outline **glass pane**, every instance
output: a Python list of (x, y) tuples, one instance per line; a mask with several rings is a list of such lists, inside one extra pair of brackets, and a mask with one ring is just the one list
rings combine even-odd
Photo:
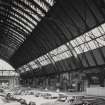
[(46, 65), (50, 63), (48, 60), (45, 60), (40, 62), (42, 66)]
[(96, 47), (96, 46), (94, 42), (92, 41), (87, 43), (89, 44), (89, 45), (92, 50), (97, 48)]
[(30, 63), (30, 64), (33, 69), (38, 68), (37, 64), (33, 61), (33, 62)]
[(82, 48), (83, 52), (89, 51), (88, 50), (88, 46), (86, 42), (84, 45), (83, 43), (80, 47)]
[(78, 42), (78, 44), (82, 44), (84, 41), (84, 40), (83, 36), (76, 38)]
[(54, 1), (56, 0), (44, 0), (47, 1), (52, 7), (54, 5)]
[(42, 1), (38, 0), (34, 0), (34, 2), (35, 2), (39, 5), (47, 12), (48, 10), (48, 8)]
[(105, 32), (102, 27), (103, 26), (99, 26), (98, 28), (101, 34), (103, 35)]
[(105, 31), (105, 24), (100, 25), (102, 26), (104, 33)]
[(79, 49), (79, 47), (75, 47), (75, 50), (77, 53), (78, 54), (82, 53), (82, 50)]
[(104, 37), (99, 37), (101, 38), (96, 39), (97, 42), (103, 46), (105, 46), (105, 42), (103, 38)]
[(76, 45), (73, 39), (72, 41), (69, 42), (71, 43), (74, 48)]
[(88, 33), (85, 33), (87, 34), (83, 34), (85, 35), (83, 36), (86, 41), (84, 42), (89, 41), (92, 39), (90, 38)]
[(24, 65), (24, 69), (27, 71), (29, 71), (30, 70), (28, 66), (26, 65)]
[(68, 50), (66, 46), (67, 45), (61, 45), (63, 46), (59, 47), (56, 49), (50, 52), (51, 55), (53, 56), (61, 53), (67, 50)]
[(96, 28), (92, 30), (92, 34), (93, 33), (95, 37), (97, 37), (101, 36), (101, 34), (99, 30), (97, 29), (99, 28)]

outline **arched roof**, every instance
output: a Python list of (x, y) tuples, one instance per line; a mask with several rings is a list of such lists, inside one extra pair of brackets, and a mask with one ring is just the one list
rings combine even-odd
[[(31, 35), (33, 31), (36, 27), (38, 23), (42, 20), (43, 16), (44, 18), (46, 14), (47, 13), (51, 6), (53, 6), (54, 2), (51, 0), (0, 0), (0, 54), (2, 58), (9, 62), (13, 61), (11, 60), (12, 58), (15, 59), (13, 56), (19, 49), (27, 38)], [(17, 63), (18, 65), (18, 62)]]
[[(35, 72), (35, 74), (42, 74), (42, 75), (55, 72), (59, 72), (56, 70), (63, 71), (74, 70), (92, 67), (103, 66), (105, 63), (104, 46), (105, 17), (105, 6), (104, 8), (105, 1), (103, 0), (47, 0), (9, 0), (8, 2), (5, 0), (0, 0), (0, 34), (2, 40), (0, 42), (0, 54), (2, 58), (6, 60), (17, 69), (18, 68), (20, 67), (20, 72), (21, 70), (25, 71), (30, 70)], [(62, 55), (57, 58), (55, 57), (61, 54), (58, 53), (64, 53), (63, 52), (67, 51), (69, 55)], [(32, 62), (35, 61), (35, 63), (33, 64), (35, 67), (30, 66), (30, 62)], [(41, 63), (44, 61), (44, 63), (47, 59), (47, 63), (45, 64)], [(49, 69), (50, 67), (51, 71), (50, 73)], [(100, 62), (97, 60), (100, 59)], [(43, 66), (43, 65), (47, 65), (48, 66)], [(60, 68), (56, 68), (60, 66)], [(38, 73), (37, 71), (36, 69), (38, 69)], [(57, 59), (60, 58), (59, 60)], [(42, 71), (45, 70), (44, 72)]]

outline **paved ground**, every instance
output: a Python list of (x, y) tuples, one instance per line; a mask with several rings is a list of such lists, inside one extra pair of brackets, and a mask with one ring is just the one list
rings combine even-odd
[(55, 99), (45, 99), (42, 97), (36, 97), (32, 95), (23, 95), (21, 96), (17, 96), (24, 99), (25, 99), (28, 104), (31, 100), (32, 101), (36, 103), (36, 105), (41, 105), (43, 103), (50, 103), (48, 102), (53, 103), (57, 100)]
[(12, 102), (12, 101), (8, 103), (4, 101), (4, 97), (0, 96), (0, 105), (20, 105), (20, 103), (16, 102)]
[(16, 102), (12, 102), (3, 104), (1, 105), (22, 105), (20, 103)]
[[(27, 103), (27, 104), (31, 101), (35, 102), (36, 104), (37, 105), (41, 105), (43, 103), (50, 103), (48, 102), (53, 103), (57, 100), (55, 99), (45, 99), (42, 97), (36, 97), (33, 95), (20, 95), (19, 97), (19, 95), (16, 97), (20, 98), (25, 99)], [(14, 102), (10, 101), (9, 103), (6, 102), (4, 97), (0, 96), (0, 105), (20, 105), (20, 103), (16, 102)]]
[[(56, 99), (44, 99), (43, 97), (35, 97), (34, 95), (19, 95), (17, 96), (18, 98), (22, 98), (26, 100), (28, 104), (30, 101), (32, 101), (36, 103), (36, 105), (70, 105), (69, 103), (65, 103), (65, 102), (56, 102)], [(20, 105), (20, 103), (17, 102), (10, 102), (10, 103), (3, 102), (3, 97), (2, 96), (0, 96), (0, 105)], [(73, 95), (77, 95), (77, 96), (80, 95), (81, 96), (81, 95), (84, 95), (84, 93), (65, 93), (71, 96)], [(87, 98), (92, 99), (92, 96), (90, 96)], [(105, 103), (101, 105), (105, 105)], [(97, 96), (95, 96), (95, 99)], [(98, 98), (101, 98), (101, 97), (98, 97)], [(94, 96), (93, 97), (94, 97)], [(90, 98), (89, 97), (90, 97)]]

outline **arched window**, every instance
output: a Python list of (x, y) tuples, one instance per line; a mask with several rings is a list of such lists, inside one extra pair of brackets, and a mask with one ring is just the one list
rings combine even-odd
[(11, 65), (4, 61), (5, 60), (0, 59), (0, 70), (15, 70)]

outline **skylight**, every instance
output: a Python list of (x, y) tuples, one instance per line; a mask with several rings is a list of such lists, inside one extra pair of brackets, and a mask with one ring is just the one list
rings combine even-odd
[[(64, 44), (57, 48), (42, 56), (36, 59), (39, 62), (41, 66), (45, 66), (51, 63), (59, 61), (65, 59), (72, 57), (72, 56), (77, 57), (77, 55), (88, 51), (93, 50), (97, 48), (105, 46), (105, 24), (104, 24), (100, 25), (100, 26), (93, 29), (88, 32), (87, 32), (80, 36)], [(30, 65), (32, 68), (32, 69), (36, 69), (40, 67), (34, 63), (31, 66), (31, 62), (34, 62), (32, 61), (29, 63), (25, 65)], [(24, 72), (27, 71), (27, 68), (24, 67)], [(28, 68), (29, 70), (30, 68), (28, 66), (27, 66)], [(19, 71), (21, 67), (22, 68), (21, 66), (19, 69)], [(49, 53), (49, 58), (48, 56)]]

